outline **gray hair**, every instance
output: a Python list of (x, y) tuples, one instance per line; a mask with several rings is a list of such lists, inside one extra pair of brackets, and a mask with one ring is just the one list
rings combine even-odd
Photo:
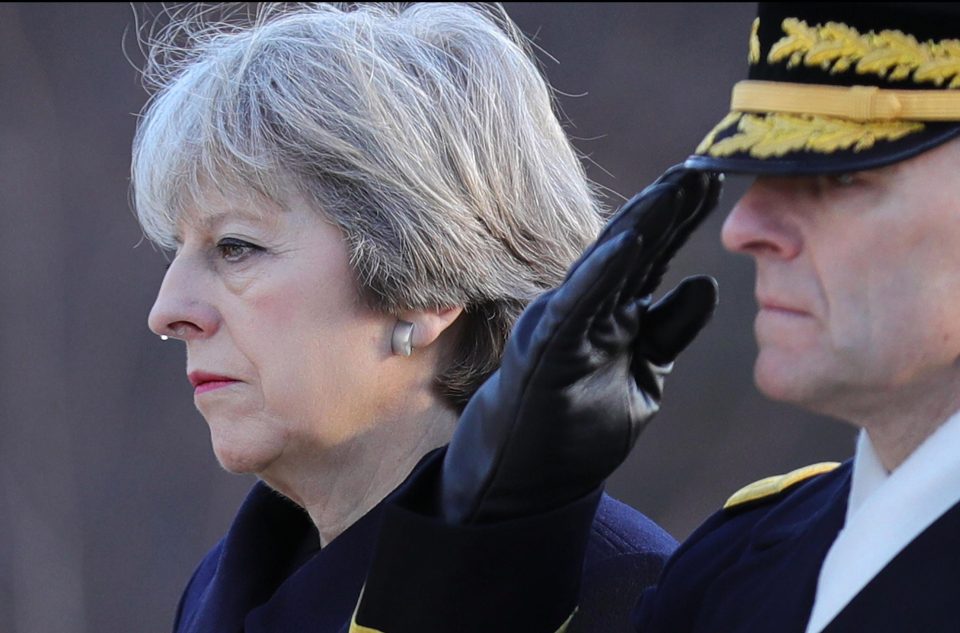
[(577, 157), (554, 113), (552, 95), (523, 36), (500, 7), (432, 3), (415, 5), (301, 6), (285, 10), (261, 9), (249, 23), (213, 22), (204, 15), (174, 15), (170, 26), (149, 42), (145, 80), (154, 92), (140, 120), (133, 148), (132, 185), (137, 215), (147, 237), (165, 247), (173, 247), (178, 219), (190, 205), (199, 209), (207, 185), (232, 194), (254, 193), (279, 202), (297, 191), (343, 232), (362, 298), (384, 313), (465, 306), (464, 325), (446, 368), (436, 379), (440, 394), (458, 409), (497, 367), (508, 333), (527, 302), (561, 281), (568, 266), (600, 230), (602, 211)]

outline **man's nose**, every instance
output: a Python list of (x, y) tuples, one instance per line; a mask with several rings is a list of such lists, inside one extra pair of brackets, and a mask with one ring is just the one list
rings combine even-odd
[(202, 271), (197, 270), (191, 259), (178, 256), (173, 261), (168, 269), (148, 318), (148, 326), (156, 334), (186, 341), (210, 336), (216, 332), (220, 322), (219, 314), (210, 301), (209, 293), (204, 291)]
[(802, 237), (798, 226), (792, 217), (792, 206), (799, 202), (791, 193), (791, 187), (781, 179), (758, 178), (734, 207), (724, 222), (721, 233), (721, 240), (727, 250), (756, 257), (769, 256), (792, 260), (802, 249)]

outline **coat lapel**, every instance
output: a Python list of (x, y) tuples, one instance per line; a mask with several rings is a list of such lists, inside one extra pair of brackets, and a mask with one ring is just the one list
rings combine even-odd
[(266, 603), (251, 610), (246, 619), (245, 633), (267, 633), (313, 631), (337, 631), (346, 628), (357, 603), (372, 557), (383, 514), (383, 504), (377, 506), (328, 545), (316, 553), (283, 583)]
[(196, 606), (181, 625), (180, 630), (186, 633), (227, 633), (243, 631), (245, 617), (251, 606), (264, 603), (282, 579), (303, 540), (308, 537), (313, 526), (303, 510), (259, 481), (247, 496), (224, 540), (213, 577), (201, 595)]
[(824, 633), (844, 633), (858, 631), (921, 631), (925, 633), (954, 632), (960, 630), (960, 616), (956, 615), (960, 607), (960, 504), (957, 504), (925, 530), (886, 565), (824, 630)]

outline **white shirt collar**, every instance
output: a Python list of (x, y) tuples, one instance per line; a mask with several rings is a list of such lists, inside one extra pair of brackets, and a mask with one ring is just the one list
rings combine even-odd
[(888, 479), (890, 475), (881, 462), (866, 431), (861, 429), (857, 440), (845, 524), (849, 523), (852, 515), (861, 508), (865, 500), (880, 488)]
[(875, 576), (905, 547), (950, 508), (960, 502), (960, 411), (946, 421), (909, 456), (897, 469), (887, 475), (867, 434), (861, 430), (853, 465), (853, 471), (845, 525), (833, 543), (821, 567), (814, 604), (806, 631), (812, 633), (820, 632), (850, 601)]

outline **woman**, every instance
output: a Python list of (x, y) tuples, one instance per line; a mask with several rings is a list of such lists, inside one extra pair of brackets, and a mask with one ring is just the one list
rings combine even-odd
[[(138, 216), (148, 237), (176, 251), (148, 321), (154, 333), (184, 341), (196, 405), (209, 425), (214, 452), (225, 469), (259, 477), (226, 536), (202, 561), (182, 596), (176, 631), (340, 631), (348, 626), (376, 540), (383, 499), (392, 494), (425, 456), (448, 441), (466, 401), (496, 368), (509, 330), (527, 302), (563, 279), (564, 271), (600, 229), (600, 212), (576, 157), (553, 112), (550, 93), (519, 33), (499, 9), (425, 3), (404, 9), (363, 6), (347, 11), (329, 5), (266, 13), (244, 26), (177, 20), (154, 45), (147, 75), (157, 89), (140, 122), (134, 147), (133, 185)], [(581, 627), (603, 629), (625, 618), (637, 590), (654, 579), (674, 541), (641, 515), (606, 497), (597, 514), (585, 569)]]

